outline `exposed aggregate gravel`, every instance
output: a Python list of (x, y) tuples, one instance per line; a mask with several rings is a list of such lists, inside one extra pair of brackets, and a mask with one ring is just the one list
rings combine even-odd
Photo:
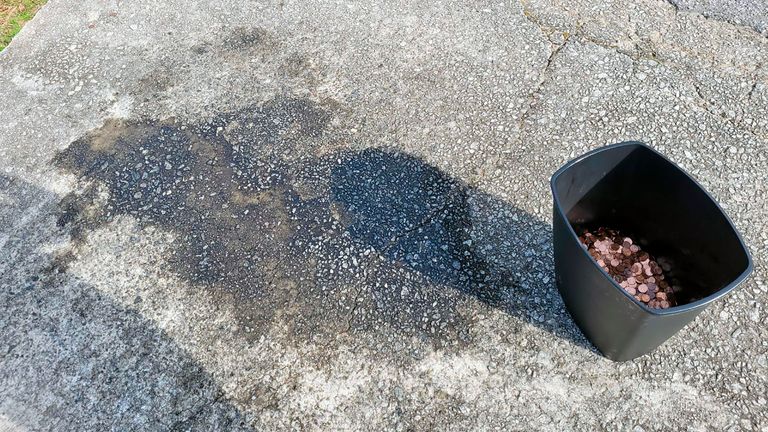
[[(768, 295), (768, 74), (768, 39), (759, 33), (766, 19), (758, 1), (719, 15), (706, 3), (556, 1), (488, 2), (279, 2), (231, 1), (103, 2), (50, 2), (0, 56), (0, 171), (0, 430), (768, 430), (768, 320), (764, 303)], [(569, 317), (556, 290), (552, 259), (550, 174), (570, 158), (602, 145), (628, 140), (644, 140), (692, 173), (720, 202), (744, 236), (755, 261), (754, 275), (730, 296), (712, 306), (656, 352), (624, 364), (605, 360), (589, 345)]]

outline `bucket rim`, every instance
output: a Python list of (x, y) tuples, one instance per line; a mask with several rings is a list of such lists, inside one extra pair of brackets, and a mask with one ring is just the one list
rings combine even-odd
[(626, 147), (635, 147), (650, 152), (685, 175), (690, 182), (704, 192), (705, 196), (714, 204), (735, 234), (746, 257), (747, 264), (743, 272), (727, 285), (713, 293), (697, 301), (664, 309), (651, 308), (643, 304), (628, 293), (602, 268), (594, 261), (585, 248), (579, 247), (581, 251), (589, 260), (611, 283), (613, 287), (619, 291), (635, 305), (649, 314), (662, 316), (683, 314), (698, 309), (703, 309), (711, 303), (728, 294), (745, 280), (752, 273), (754, 266), (752, 256), (741, 235), (731, 219), (709, 192), (692, 176), (686, 171), (668, 158), (645, 143), (640, 141), (625, 141), (594, 149), (568, 161), (553, 174), (550, 180), (550, 186), (556, 210), (565, 222), (572, 239), (578, 242), (578, 236), (564, 213), (556, 186), (557, 179), (563, 173), (587, 159), (600, 153)]

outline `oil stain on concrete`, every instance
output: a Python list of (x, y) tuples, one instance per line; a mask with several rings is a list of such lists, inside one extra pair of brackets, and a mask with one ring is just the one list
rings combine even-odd
[[(338, 148), (343, 139), (331, 126), (335, 106), (287, 96), (188, 126), (168, 121), (134, 122), (114, 119), (73, 143), (56, 157), (55, 165), (88, 181), (91, 191), (72, 193), (61, 201), (60, 225), (68, 227), (76, 243), (86, 241), (88, 232), (126, 214), (143, 224), (175, 232), (178, 244), (167, 260), (167, 269), (189, 281), (191, 287), (205, 289), (218, 301), (235, 305), (244, 337), (254, 341), (277, 323), (284, 326), (296, 342), (333, 341), (339, 336), (367, 335), (386, 344), (394, 333), (440, 349), (457, 349), (471, 342), (471, 329), (479, 307), (497, 307), (541, 325), (527, 316), (524, 306), (503, 301), (512, 290), (520, 290), (513, 272), (487, 264), (472, 239), (469, 197), (482, 194), (415, 157), (394, 150), (370, 149), (356, 152)], [(98, 200), (98, 188), (106, 189), (107, 200)], [(563, 337), (559, 323), (547, 329)], [(539, 222), (535, 229), (549, 230)]]

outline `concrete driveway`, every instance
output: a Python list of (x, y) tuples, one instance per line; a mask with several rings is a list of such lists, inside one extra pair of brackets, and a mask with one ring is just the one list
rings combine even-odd
[[(137, 1), (51, 1), (0, 56), (0, 430), (673, 430), (768, 430), (768, 325), (766, 272), (768, 263), (768, 45), (760, 3), (722, 12), (705, 2), (555, 0), (511, 2)], [(601, 145), (642, 139), (687, 169), (719, 200), (743, 234), (756, 261), (753, 277), (655, 352), (627, 363), (614, 363), (597, 354), (571, 320), (557, 292), (553, 272), (549, 175), (568, 159)]]

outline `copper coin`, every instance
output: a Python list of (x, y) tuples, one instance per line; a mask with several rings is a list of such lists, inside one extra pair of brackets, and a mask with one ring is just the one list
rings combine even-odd
[(669, 263), (665, 259), (655, 260), (629, 237), (622, 236), (619, 231), (614, 230), (603, 227), (599, 227), (595, 232), (586, 231), (578, 238), (594, 261), (617, 283), (630, 295), (652, 308), (668, 308), (674, 303), (671, 299), (673, 292), (663, 272), (668, 271)]

